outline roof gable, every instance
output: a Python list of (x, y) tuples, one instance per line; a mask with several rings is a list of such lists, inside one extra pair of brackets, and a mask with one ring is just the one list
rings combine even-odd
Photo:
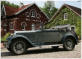
[(81, 17), (81, 9), (76, 7), (65, 4), (52, 16), (52, 17), (49, 22), (53, 20), (53, 18), (54, 18), (59, 14), (61, 10), (65, 7), (71, 10), (79, 16)]
[(14, 14), (28, 6), (29, 5), (25, 5), (20, 8), (10, 7), (12, 6), (5, 5), (4, 8), (5, 8), (6, 16), (10, 16), (14, 15)]
[(25, 8), (31, 4), (27, 4), (29, 5), (24, 5), (20, 8), (18, 8), (18, 12), (19, 11)]
[(30, 5), (25, 5), (20, 8), (18, 8), (18, 11), (14, 14), (16, 15), (20, 14), (22, 12), (33, 5), (34, 4), (28, 4)]
[(47, 17), (48, 20), (50, 18), (42, 11), (40, 9), (35, 3), (31, 4), (30, 4), (24, 8), (18, 11), (15, 15), (18, 15), (19, 14), (30, 7), (34, 5), (43, 13), (43, 15)]
[(79, 16), (81, 16), (81, 9), (70, 5), (65, 4), (67, 8), (71, 9), (71, 10), (77, 14)]

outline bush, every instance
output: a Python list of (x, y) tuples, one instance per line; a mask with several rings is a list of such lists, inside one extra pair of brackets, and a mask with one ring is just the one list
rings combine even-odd
[(6, 33), (1, 39), (1, 41), (8, 41), (6, 40), (10, 35), (10, 33)]

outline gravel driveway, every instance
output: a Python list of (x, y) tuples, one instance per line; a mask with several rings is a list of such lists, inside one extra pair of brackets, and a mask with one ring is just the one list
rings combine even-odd
[(46, 46), (41, 48), (39, 47), (27, 49), (29, 50), (25, 53), (27, 54), (19, 55), (15, 55), (11, 53), (5, 48), (4, 47), (1, 51), (1, 55), (2, 59), (8, 58), (12, 59), (10, 58), (18, 58), (16, 59), (21, 58), (80, 58), (81, 56), (81, 43), (77, 44), (79, 45), (76, 45), (74, 50), (72, 51), (66, 51), (61, 47), (60, 47), (56, 50), (51, 48), (50, 46)]

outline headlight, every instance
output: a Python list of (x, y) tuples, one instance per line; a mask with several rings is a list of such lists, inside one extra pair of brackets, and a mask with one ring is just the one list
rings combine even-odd
[(15, 34), (11, 33), (11, 37), (12, 36)]

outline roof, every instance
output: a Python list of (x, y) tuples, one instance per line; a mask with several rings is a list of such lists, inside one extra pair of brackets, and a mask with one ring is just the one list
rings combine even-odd
[(77, 7), (66, 4), (62, 5), (62, 6), (53, 16), (50, 20), (50, 21), (54, 20), (52, 19), (55, 18), (60, 12), (64, 7), (68, 8), (78, 15), (79, 16), (81, 17), (81, 9)]
[(81, 9), (77, 7), (65, 4), (66, 5), (76, 13), (80, 16), (81, 16)]
[[(6, 14), (7, 16), (18, 15), (19, 14), (28, 8), (34, 5), (36, 5), (36, 7), (38, 7), (39, 9), (40, 11), (40, 9), (36, 4), (34, 3), (32, 4), (24, 5), (20, 8), (16, 8), (9, 6), (5, 6)], [(49, 19), (47, 15), (42, 11), (41, 11), (44, 15), (45, 17), (46, 15), (47, 19)]]
[(20, 8), (10, 7), (12, 6), (5, 5), (4, 8), (5, 6), (6, 15), (9, 16), (13, 15), (14, 14), (23, 9), (27, 7), (29, 5), (25, 5)]
[(16, 8), (9, 6), (5, 5), (4, 8), (5, 6), (6, 15), (8, 16), (12, 15), (17, 12), (17, 8)]
[(18, 10), (19, 11), (14, 14), (16, 15), (20, 13), (33, 5), (35, 4), (27, 4), (29, 5), (25, 5), (18, 9)]
[(30, 4), (26, 5), (24, 5), (20, 8), (18, 8), (18, 12), (19, 11), (27, 7), (28, 6), (32, 5)]

